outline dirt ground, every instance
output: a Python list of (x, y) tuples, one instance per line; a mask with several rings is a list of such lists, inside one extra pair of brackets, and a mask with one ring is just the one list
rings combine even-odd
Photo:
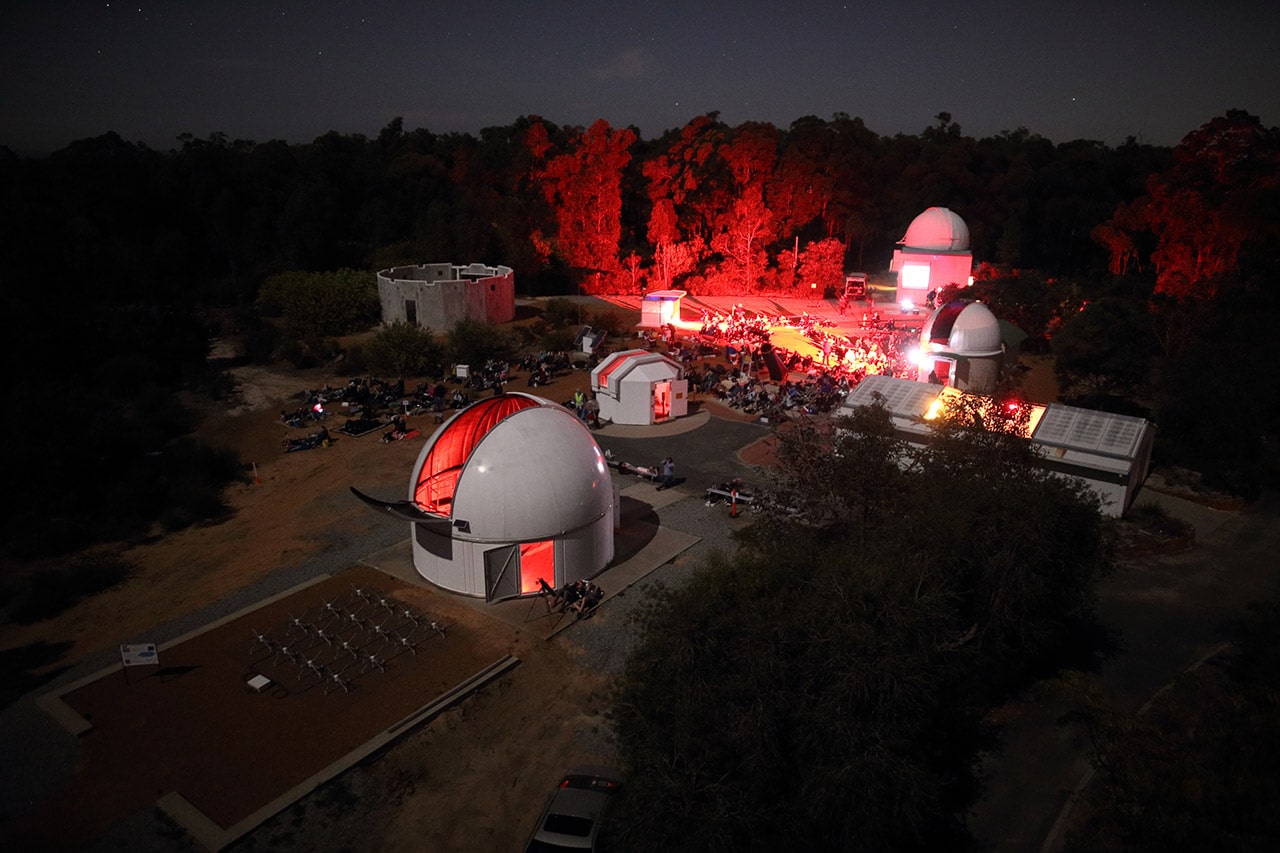
[[(522, 663), (495, 683), (400, 742), (379, 759), (342, 777), (242, 840), (239, 849), (351, 849), (485, 851), (519, 848), (555, 779), (569, 764), (612, 761), (604, 735), (583, 739), (582, 731), (602, 733), (606, 694), (603, 679), (576, 664), (572, 639), (546, 640), (479, 615), (470, 607), (437, 593), (431, 607), (449, 622), (466, 621), (487, 652), (516, 655)], [(283, 566), (300, 564), (330, 548), (358, 541), (380, 518), (348, 493), (349, 484), (383, 495), (406, 490), (412, 464), (435, 425), (429, 414), (408, 419), (423, 434), (411, 440), (383, 443), (377, 433), (354, 438), (333, 432), (343, 419), (340, 410), (326, 423), (336, 439), (329, 448), (284, 454), (280, 440), (311, 431), (283, 426), (278, 411), (298, 406), (298, 392), (346, 381), (323, 371), (283, 371), (249, 367), (237, 369), (241, 398), (234, 408), (210, 412), (198, 434), (202, 440), (232, 449), (246, 466), (246, 481), (228, 488), (229, 517), (129, 547), (123, 554), (137, 569), (127, 581), (44, 623), (0, 626), (0, 647), (11, 648), (43, 640), (70, 642), (66, 662), (146, 636), (148, 631), (251, 584)], [(86, 754), (84, 764), (55, 800), (40, 807), (38, 818), (55, 824), (89, 797), (99, 806), (63, 829), (72, 836), (94, 833), (163, 793), (163, 781), (149, 791), (94, 793), (95, 767), (110, 759)], [(527, 390), (522, 376), (511, 387), (561, 402), (587, 383), (587, 374), (577, 371), (549, 386)], [(91, 689), (71, 701), (92, 707)]]
[[(234, 849), (346, 849), (484, 851), (519, 849), (554, 779), (570, 764), (610, 762), (614, 757), (606, 735), (607, 682), (577, 662), (572, 630), (550, 641), (481, 618), (470, 629), (487, 635), (492, 648), (522, 659), (518, 668), (403, 740), (379, 758), (348, 773), (270, 821), (238, 843)], [(423, 434), (412, 440), (381, 443), (377, 434), (355, 438), (339, 435), (331, 447), (284, 455), (280, 439), (309, 432), (280, 424), (279, 410), (298, 405), (297, 393), (346, 380), (322, 371), (281, 371), (240, 367), (241, 399), (238, 406), (210, 413), (199, 433), (200, 439), (232, 449), (247, 467), (245, 482), (231, 486), (225, 495), (231, 511), (227, 518), (131, 546), (123, 555), (137, 570), (125, 583), (82, 602), (59, 617), (30, 626), (0, 626), (0, 649), (42, 641), (72, 643), (63, 659), (69, 662), (144, 636), (154, 628), (248, 586), (284, 566), (292, 566), (368, 534), (378, 517), (348, 494), (349, 484), (385, 495), (407, 489), (410, 468), (434, 425), (429, 415), (409, 419)], [(522, 376), (511, 387), (558, 401), (568, 399), (589, 377), (577, 371), (549, 387), (526, 390)], [(441, 612), (444, 619), (472, 619), (475, 613), (461, 603), (457, 612)], [(45, 810), (75, 809), (74, 798), (47, 805)], [(89, 788), (67, 791), (78, 798), (96, 796)], [(342, 421), (340, 410), (328, 423), (331, 433)], [(74, 784), (90, 779), (82, 770)]]

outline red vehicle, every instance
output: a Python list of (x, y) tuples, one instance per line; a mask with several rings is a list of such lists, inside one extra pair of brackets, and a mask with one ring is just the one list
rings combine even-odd
[(847, 300), (861, 300), (865, 298), (867, 294), (867, 274), (861, 272), (846, 274), (845, 282), (844, 295)]

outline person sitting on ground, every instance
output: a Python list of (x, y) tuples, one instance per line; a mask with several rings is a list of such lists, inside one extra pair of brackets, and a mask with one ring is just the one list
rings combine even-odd
[(573, 607), (579, 619), (589, 616), (596, 606), (602, 601), (604, 593), (601, 587), (587, 580), (585, 584), (585, 590), (583, 595), (578, 601), (574, 603)]
[(585, 582), (581, 580), (567, 584), (560, 590), (560, 609), (562, 612), (577, 603), (585, 595)]
[(397, 414), (393, 417), (391, 425), (391, 430), (382, 437), (383, 443), (401, 439), (408, 431), (407, 422), (403, 417)]

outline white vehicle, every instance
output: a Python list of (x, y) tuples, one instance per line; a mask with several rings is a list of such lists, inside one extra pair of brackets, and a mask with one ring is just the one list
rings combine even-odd
[(569, 769), (549, 800), (526, 847), (526, 853), (563, 853), (567, 851), (595, 851), (602, 819), (611, 801), (623, 784), (620, 774), (611, 768), (588, 766)]

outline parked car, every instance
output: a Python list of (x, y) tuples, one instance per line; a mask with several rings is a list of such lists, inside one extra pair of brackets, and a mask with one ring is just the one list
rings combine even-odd
[(623, 781), (618, 771), (607, 767), (586, 766), (569, 769), (549, 799), (526, 846), (526, 853), (562, 853), (566, 851), (596, 851), (601, 825), (609, 805), (622, 786)]

